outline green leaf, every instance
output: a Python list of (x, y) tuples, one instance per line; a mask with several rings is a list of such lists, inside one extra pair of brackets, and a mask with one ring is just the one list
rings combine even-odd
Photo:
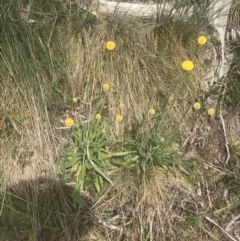
[(118, 160), (112, 159), (111, 158), (110, 162), (112, 165), (119, 166), (125, 166), (127, 163), (121, 160), (117, 159)]
[(75, 202), (79, 204), (81, 204), (80, 193), (81, 187), (82, 186), (77, 183), (74, 188), (73, 192), (72, 193), (72, 197)]
[(119, 152), (110, 154), (113, 156), (111, 157), (120, 157), (132, 154), (136, 154), (138, 152), (134, 151), (127, 151), (125, 152)]
[(57, 167), (57, 175), (63, 175), (65, 168), (63, 168), (62, 161)]
[(214, 239), (218, 241), (219, 241), (219, 238), (214, 234), (208, 230), (206, 229), (202, 226), (202, 229), (210, 236)]
[(77, 183), (80, 188), (81, 191), (83, 189), (84, 181), (86, 173), (85, 163), (81, 164), (83, 165), (80, 165), (76, 175), (76, 179)]
[(135, 161), (139, 160), (139, 155), (137, 155), (133, 157), (129, 160), (132, 162), (137, 162)]
[(99, 182), (102, 188), (104, 182), (103, 177), (100, 175), (98, 175)]
[(97, 175), (95, 176), (94, 185), (96, 189), (97, 193), (100, 193), (102, 185), (103, 185), (103, 180), (101, 176), (102, 175)]
[(76, 147), (71, 149), (70, 149), (66, 152), (66, 156), (71, 156), (77, 153), (78, 153), (78, 148)]
[(63, 161), (64, 165), (63, 164), (64, 168), (68, 169), (69, 168), (70, 168), (82, 159), (82, 156), (80, 154), (76, 154), (78, 155), (72, 156), (70, 157), (69, 155), (68, 159)]
[(166, 165), (162, 165), (163, 168), (167, 171), (168, 171), (168, 167)]
[(87, 170), (88, 168), (88, 170), (92, 169), (92, 165), (91, 164), (89, 161), (85, 161), (85, 166)]
[(178, 168), (186, 174), (189, 175), (189, 173), (181, 164), (177, 166), (180, 167)]

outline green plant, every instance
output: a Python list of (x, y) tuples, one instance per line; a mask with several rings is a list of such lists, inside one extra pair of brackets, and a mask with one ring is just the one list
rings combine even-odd
[(74, 143), (74, 147), (66, 151), (64, 159), (58, 166), (57, 173), (63, 176), (65, 180), (69, 180), (74, 178), (76, 182), (75, 190), (82, 190), (87, 182), (91, 187), (94, 186), (97, 192), (100, 192), (103, 182), (103, 178), (109, 181), (108, 177), (106, 176), (106, 172), (110, 165), (108, 157), (106, 153), (105, 148), (110, 142), (103, 133), (105, 127), (105, 123), (101, 121), (94, 120), (86, 124), (84, 124), (80, 119), (77, 126), (73, 127), (71, 134)]
[(231, 144), (230, 142), (229, 148), (232, 153), (236, 153), (240, 151), (240, 140), (238, 140), (234, 138), (231, 139)]
[[(146, 115), (142, 122), (137, 124), (137, 128), (135, 136), (131, 139), (126, 139), (126, 143), (129, 145), (130, 143), (130, 150), (134, 151), (134, 155), (133, 159), (137, 161), (136, 163), (138, 166), (138, 173), (147, 173), (151, 168), (156, 166), (165, 168), (167, 170), (169, 166), (178, 165), (180, 169), (186, 173), (188, 173), (184, 167), (183, 163), (179, 160), (178, 149), (174, 145), (179, 137), (179, 132), (177, 128), (173, 128), (173, 130), (169, 132), (165, 132), (166, 124), (163, 120), (162, 122), (160, 115), (156, 115), (150, 122), (154, 123), (152, 127), (148, 131), (146, 125), (148, 124)], [(148, 113), (155, 113), (155, 109), (150, 109)]]
[[(124, 167), (132, 165), (136, 165), (138, 174), (147, 173), (155, 166), (162, 167), (167, 170), (170, 165), (178, 165), (181, 170), (188, 174), (183, 164), (179, 159), (178, 150), (174, 145), (179, 137), (179, 131), (175, 128), (169, 133), (164, 132), (165, 122), (161, 121), (158, 115), (150, 121), (155, 124), (149, 129), (146, 119), (151, 114), (147, 114), (141, 123), (138, 123), (136, 132), (134, 136), (120, 140), (112, 139), (106, 136), (107, 123), (101, 120), (94, 119), (84, 124), (81, 119), (78, 122), (72, 129), (71, 134), (74, 146), (66, 151), (64, 158), (58, 165), (57, 174), (62, 176), (65, 181), (74, 180), (76, 183), (74, 196), (81, 190), (86, 189), (91, 192), (93, 196), (99, 195), (105, 181), (112, 183), (107, 173), (116, 166), (120, 166)], [(148, 113), (155, 114), (155, 110), (151, 109)]]
[(76, 181), (75, 190), (74, 195), (85, 188), (91, 192), (95, 196), (99, 194), (103, 186), (104, 180), (113, 183), (108, 176), (107, 172), (112, 169), (114, 165), (126, 165), (130, 162), (128, 160), (124, 161), (119, 160), (120, 157), (131, 155), (132, 151), (119, 152), (113, 153), (107, 150), (108, 147), (116, 148), (114, 147), (121, 142), (110, 138), (105, 135), (107, 124), (108, 123), (95, 119), (87, 123), (83, 123), (80, 119), (78, 123), (72, 130), (71, 135), (75, 146), (67, 150), (63, 159), (58, 165), (57, 174), (63, 176), (65, 181), (72, 180)]

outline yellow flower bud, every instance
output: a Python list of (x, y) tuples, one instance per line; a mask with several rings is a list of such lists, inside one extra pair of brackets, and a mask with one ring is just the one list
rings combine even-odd
[(120, 115), (116, 115), (115, 120), (119, 122), (123, 120), (123, 117)]
[(111, 51), (111, 50), (115, 49), (116, 45), (114, 41), (108, 41), (106, 44), (106, 48)]
[(154, 115), (155, 113), (155, 109), (151, 109), (147, 112), (151, 115)]
[(106, 128), (102, 129), (101, 133), (102, 131), (102, 134), (106, 134), (106, 129), (104, 129)]
[(122, 109), (126, 106), (122, 103), (120, 103), (119, 106), (120, 109)]
[(188, 60), (184, 61), (182, 63), (182, 69), (188, 71), (189, 71), (193, 70), (194, 66), (193, 62)]
[(99, 114), (96, 114), (95, 118), (98, 120), (101, 120), (102, 116), (101, 118), (101, 114), (97, 113)]
[(211, 109), (208, 109), (208, 115), (212, 116), (213, 114), (214, 116), (215, 110), (213, 108), (209, 108)]
[(70, 127), (74, 125), (74, 120), (71, 118), (67, 118), (66, 120), (65, 118), (65, 123), (66, 127)]
[(73, 100), (73, 101), (75, 104), (78, 100), (78, 98), (74, 97)]
[(108, 85), (110, 84), (105, 83), (105, 85), (104, 83), (102, 87), (104, 91), (108, 91), (110, 86)]
[(201, 45), (203, 45), (207, 43), (207, 38), (205, 36), (202, 36), (198, 37), (198, 43)]
[(195, 102), (197, 103), (194, 103), (193, 108), (197, 110), (199, 110), (201, 108), (201, 104), (199, 102)]
[(174, 95), (170, 95), (169, 99), (168, 100), (169, 102), (173, 102), (175, 98)]

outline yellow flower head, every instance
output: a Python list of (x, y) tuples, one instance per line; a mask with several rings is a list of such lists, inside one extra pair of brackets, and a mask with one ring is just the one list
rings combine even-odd
[(119, 106), (120, 109), (124, 109), (125, 105), (122, 103), (120, 103)]
[(102, 129), (101, 133), (104, 134), (106, 134), (106, 129), (104, 129), (106, 128)]
[(73, 101), (75, 104), (78, 100), (78, 98), (74, 97), (73, 100)]
[(104, 83), (102, 87), (104, 91), (108, 91), (109, 87), (110, 87), (109, 84), (105, 83), (105, 85)]
[(213, 116), (215, 112), (214, 108), (210, 108), (209, 110), (208, 108), (208, 115), (212, 116), (212, 114)]
[(193, 62), (188, 60), (184, 61), (182, 63), (182, 69), (187, 70), (185, 71), (189, 71), (193, 70), (194, 66)]
[(151, 115), (154, 115), (155, 113), (155, 109), (151, 109), (147, 112)]
[(66, 127), (70, 127), (74, 125), (74, 120), (71, 118), (67, 118), (66, 120), (65, 118), (65, 123)]
[(201, 108), (201, 104), (199, 102), (195, 102), (193, 106), (194, 109), (199, 110)]
[(164, 142), (165, 140), (165, 138), (161, 137), (160, 140), (160, 142)]
[(115, 49), (116, 45), (114, 41), (108, 41), (106, 44), (106, 48), (111, 51), (111, 50)]
[(116, 115), (115, 120), (119, 122), (123, 120), (123, 117), (120, 115)]
[(198, 43), (201, 45), (203, 45), (207, 43), (207, 38), (205, 36), (202, 36), (198, 37)]
[(101, 114), (97, 113), (99, 114), (96, 114), (95, 118), (98, 120), (101, 120), (102, 116), (101, 118)]
[(169, 99), (168, 100), (169, 102), (173, 102), (175, 98), (174, 95), (170, 95)]

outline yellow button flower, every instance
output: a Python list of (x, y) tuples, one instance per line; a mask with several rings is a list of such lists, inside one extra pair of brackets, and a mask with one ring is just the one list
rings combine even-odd
[(155, 113), (155, 109), (151, 109), (147, 112), (151, 115), (154, 115)]
[(78, 98), (74, 97), (73, 100), (73, 101), (75, 104), (78, 100)]
[(165, 140), (165, 138), (161, 137), (160, 140), (160, 142), (164, 142)]
[(185, 71), (189, 71), (193, 70), (194, 66), (193, 62), (188, 60), (184, 61), (182, 63), (182, 69), (187, 70)]
[(198, 37), (198, 43), (201, 45), (203, 45), (207, 43), (207, 38), (205, 36), (202, 36)]
[(120, 115), (116, 115), (115, 120), (119, 122), (123, 120), (123, 117)]
[(102, 116), (101, 118), (101, 114), (97, 113), (99, 114), (96, 114), (95, 118), (98, 120), (101, 120)]
[(126, 106), (122, 103), (120, 103), (119, 106), (120, 109), (122, 109)]
[(199, 110), (201, 108), (201, 104), (199, 102), (195, 102), (193, 106), (194, 109)]
[(110, 86), (108, 85), (110, 84), (105, 83), (105, 85), (104, 83), (102, 87), (104, 91), (108, 91)]
[(209, 110), (208, 108), (208, 115), (212, 116), (212, 114), (213, 116), (215, 112), (214, 108), (210, 108)]
[(170, 95), (168, 100), (169, 102), (173, 102), (175, 98), (174, 95)]
[(108, 41), (106, 44), (106, 48), (111, 51), (111, 50), (115, 49), (116, 45), (114, 41)]
[(65, 123), (66, 127), (72, 127), (74, 124), (74, 120), (71, 118), (67, 118), (66, 120), (65, 118)]
[(102, 134), (106, 134), (106, 129), (104, 129), (106, 128), (102, 129), (101, 133), (102, 131)]

